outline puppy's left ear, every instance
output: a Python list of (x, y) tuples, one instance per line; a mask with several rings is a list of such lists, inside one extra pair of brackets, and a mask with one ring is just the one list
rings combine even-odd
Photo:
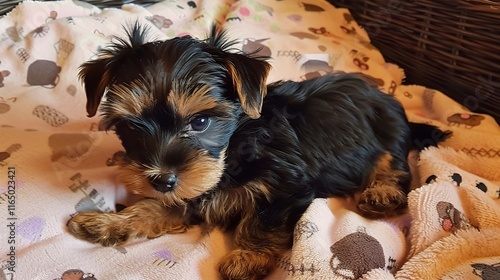
[(111, 59), (104, 58), (87, 62), (83, 64), (80, 68), (79, 77), (84, 83), (85, 90), (87, 99), (86, 109), (89, 117), (95, 116), (100, 102), (105, 92), (106, 88), (111, 82), (112, 76), (111, 77), (109, 66)]
[(251, 118), (256, 119), (260, 117), (264, 97), (267, 95), (267, 78), (271, 67), (270, 64), (263, 60), (246, 56), (242, 54), (226, 53), (223, 64), (225, 66), (232, 81), (233, 87), (240, 101), (241, 106), (244, 112)]

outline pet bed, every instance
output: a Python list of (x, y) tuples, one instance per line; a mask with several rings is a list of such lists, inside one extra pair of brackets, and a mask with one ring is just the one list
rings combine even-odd
[(500, 127), (490, 115), (472, 113), (463, 106), (435, 89), (404, 84), (404, 71), (395, 64), (387, 63), (381, 53), (371, 44), (368, 35), (347, 10), (319, 0), (290, 1), (222, 0), (204, 0), (186, 1), (167, 0), (149, 5), (130, 5), (104, 9), (80, 1), (42, 2), (24, 2), (0, 19), (0, 221), (0, 263), (5, 279), (217, 279), (216, 263), (231, 247), (231, 235), (216, 230), (204, 235), (196, 228), (179, 235), (167, 235), (151, 240), (138, 239), (121, 247), (107, 248), (77, 240), (66, 231), (65, 224), (72, 214), (85, 211), (114, 211), (117, 204), (127, 204), (123, 186), (116, 179), (116, 160), (123, 151), (115, 135), (98, 130), (98, 117), (86, 118), (85, 95), (77, 74), (79, 64), (95, 57), (95, 51), (106, 45), (114, 35), (123, 36), (122, 24), (137, 20), (151, 27), (151, 35), (159, 40), (187, 34), (203, 39), (214, 21), (227, 28), (230, 37), (240, 40), (239, 47), (246, 52), (256, 51), (272, 57), (269, 81), (284, 79), (302, 80), (336, 71), (363, 72), (374, 77), (381, 89), (399, 99), (405, 108), (410, 121), (432, 123), (455, 134), (441, 146), (427, 149), (410, 157), (415, 179), (414, 190), (409, 194), (409, 213), (392, 219), (368, 220), (356, 214), (353, 201), (341, 199), (316, 199), (296, 225), (293, 248), (278, 260), (278, 268), (266, 279), (456, 279), (498, 279), (500, 262)]

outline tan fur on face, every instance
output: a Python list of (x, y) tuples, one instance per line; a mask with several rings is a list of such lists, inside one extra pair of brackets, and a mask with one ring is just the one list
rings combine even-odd
[[(149, 74), (145, 76), (135, 80), (128, 84), (115, 84), (110, 87), (108, 94), (114, 97), (114, 102), (105, 102), (104, 105), (113, 117), (134, 116), (140, 116), (144, 109), (153, 106), (158, 102), (157, 97), (159, 94), (155, 91), (167, 88), (166, 81), (162, 80), (155, 82), (153, 77)], [(198, 113), (218, 107), (222, 111), (232, 111), (232, 104), (219, 102), (210, 94), (212, 87), (208, 85), (197, 86), (193, 92), (185, 92), (180, 81), (174, 81), (170, 92), (166, 100), (177, 113), (183, 118), (188, 119)], [(152, 85), (159, 84), (157, 89)]]
[(104, 102), (103, 104), (106, 109), (105, 110), (114, 117), (133, 116), (140, 116), (142, 111), (146, 108), (154, 106), (157, 102), (157, 98), (167, 86), (165, 77), (157, 77), (155, 73), (147, 72), (139, 78), (127, 84), (113, 84), (106, 94), (113, 97), (113, 102)]
[(129, 84), (117, 84), (112, 86), (109, 90), (109, 94), (112, 94), (115, 99), (113, 103), (106, 103), (107, 108), (112, 108), (112, 110), (116, 116), (139, 116), (144, 109), (145, 108), (154, 104), (155, 100), (154, 96), (149, 90), (149, 85), (145, 83), (145, 81), (141, 79), (137, 79)]
[(399, 179), (403, 176), (408, 175), (404, 172), (399, 170), (395, 170), (390, 166), (393, 159), (390, 153), (388, 152), (381, 156), (371, 177), (370, 186), (362, 192), (358, 207), (363, 216), (371, 218), (378, 218), (397, 215), (401, 213), (407, 206), (407, 196), (403, 191), (399, 185)]
[(120, 179), (125, 185), (130, 192), (157, 199), (161, 201), (167, 206), (184, 205), (186, 199), (192, 199), (206, 192), (216, 186), (219, 181), (224, 169), (224, 151), (218, 160), (209, 156), (204, 152), (199, 152), (185, 167), (175, 172), (178, 180), (178, 186), (171, 191), (164, 193), (155, 190), (150, 184), (148, 178), (165, 172), (165, 167), (157, 166), (146, 166), (136, 162), (132, 162), (122, 163), (120, 170)]
[(215, 99), (209, 93), (211, 89), (208, 85), (204, 85), (199, 87), (193, 92), (187, 94), (180, 89), (182, 88), (179, 84), (179, 82), (174, 82), (172, 90), (168, 96), (168, 101), (177, 112), (182, 116), (187, 118), (192, 116), (197, 113), (217, 107), (218, 105)]

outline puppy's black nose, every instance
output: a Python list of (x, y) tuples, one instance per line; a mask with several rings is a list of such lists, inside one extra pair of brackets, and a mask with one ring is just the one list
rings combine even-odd
[(152, 178), (150, 178), (150, 182), (152, 186), (152, 187), (158, 191), (165, 193), (166, 192), (171, 191), (177, 186), (178, 180), (177, 182), (177, 177), (176, 175), (172, 173), (168, 173), (168, 174), (159, 175)]

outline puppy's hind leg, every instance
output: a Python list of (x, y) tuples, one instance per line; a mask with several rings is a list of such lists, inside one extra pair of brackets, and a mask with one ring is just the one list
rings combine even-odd
[(80, 239), (93, 243), (98, 243), (104, 246), (113, 246), (123, 244), (128, 240), (135, 237), (140, 237), (155, 238), (168, 233), (181, 233), (187, 231), (187, 226), (184, 219), (183, 208), (169, 208), (165, 206), (159, 201), (152, 199), (144, 199), (118, 213), (112, 213), (92, 212), (80, 213), (71, 218), (67, 224), (71, 234)]
[(402, 214), (407, 207), (407, 194), (412, 175), (409, 171), (409, 167), (406, 161), (396, 159), (388, 152), (381, 156), (370, 179), (370, 185), (362, 193), (358, 204), (358, 208), (362, 215), (368, 218), (380, 218), (393, 216)]
[(237, 248), (224, 257), (219, 264), (219, 271), (224, 279), (236, 279), (255, 280), (262, 279), (271, 272), (276, 266), (277, 258), (285, 252), (289, 248), (291, 248), (293, 236), (293, 230), (286, 230), (284, 225), (276, 227), (266, 228), (255, 215), (251, 218), (247, 217), (238, 227), (235, 232), (235, 241)]

